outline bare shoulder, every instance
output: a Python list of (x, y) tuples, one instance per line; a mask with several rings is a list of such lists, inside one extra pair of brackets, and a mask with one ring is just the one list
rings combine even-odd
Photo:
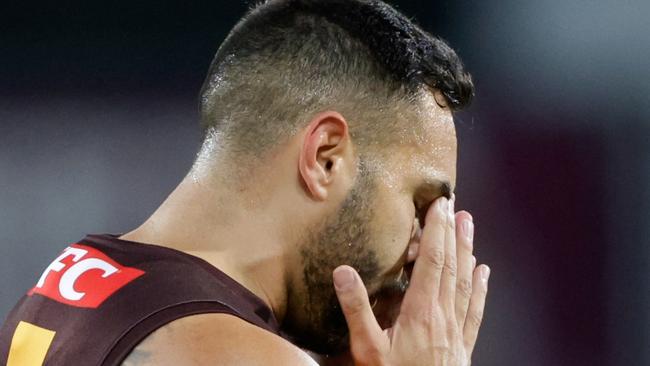
[(297, 347), (280, 337), (234, 316), (226, 314), (201, 314), (187, 317), (174, 321), (158, 329), (139, 344), (123, 362), (122, 366), (177, 365), (186, 365), (190, 366), (209, 365), (318, 365), (313, 359)]

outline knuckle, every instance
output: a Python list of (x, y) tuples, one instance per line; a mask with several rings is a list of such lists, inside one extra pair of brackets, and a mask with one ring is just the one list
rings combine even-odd
[(466, 323), (467, 323), (476, 328), (480, 327), (481, 324), (483, 319), (483, 312), (481, 311), (476, 311), (468, 314), (466, 321)]
[(348, 298), (343, 305), (344, 308), (349, 315), (356, 315), (360, 313), (362, 313), (365, 308), (365, 301), (359, 297), (357, 296), (353, 296), (349, 298)]
[(446, 273), (446, 274), (450, 276), (455, 277), (457, 272), (457, 266), (454, 256), (447, 261), (445, 261), (443, 269)]
[(472, 283), (470, 280), (466, 279), (459, 279), (457, 285), (457, 293), (464, 298), (470, 299), (473, 290), (472, 289)]
[(435, 313), (437, 312), (429, 311), (431, 312), (427, 312), (421, 316), (421, 320), (424, 325), (430, 328), (438, 328), (440, 325), (445, 323), (445, 322), (442, 315)]
[(454, 218), (450, 216), (446, 218), (447, 226), (451, 229), (455, 229), (456, 225), (455, 218)]
[[(443, 227), (447, 217), (447, 212), (440, 209), (429, 209), (425, 218), (427, 222), (434, 222)], [(436, 203), (435, 202), (432, 206), (436, 205)]]
[(449, 342), (445, 340), (444, 342), (439, 342), (433, 346), (433, 350), (437, 356), (438, 359), (441, 364), (448, 365), (457, 365), (457, 360), (455, 356), (455, 353), (452, 346)]
[(428, 309), (422, 309), (413, 313), (406, 317), (406, 321), (411, 325), (417, 325), (425, 327), (427, 329), (438, 329), (441, 324), (445, 324), (446, 322), (443, 315), (432, 307)]
[(428, 248), (428, 250), (424, 250), (423, 257), (430, 264), (439, 269), (443, 267), (445, 263), (445, 255), (443, 250), (438, 248)]
[(458, 323), (454, 320), (449, 320), (447, 327), (445, 330), (445, 336), (449, 339), (450, 343), (460, 342), (461, 337), (458, 336), (459, 331), (458, 328)]
[(455, 314), (449, 314), (449, 315), (446, 320), (446, 334), (449, 339), (455, 339), (455, 338), (458, 333), (458, 323), (455, 317)]
[[(434, 232), (444, 233), (446, 230), (447, 226), (447, 222), (446, 215), (444, 214), (437, 214), (430, 220), (427, 219), (426, 223), (431, 231)], [(425, 226), (426, 229), (426, 224)]]

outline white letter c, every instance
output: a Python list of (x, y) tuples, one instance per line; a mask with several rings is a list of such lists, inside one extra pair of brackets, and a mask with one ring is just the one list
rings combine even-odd
[(74, 284), (79, 277), (86, 272), (93, 269), (100, 269), (104, 271), (102, 278), (106, 278), (118, 271), (118, 269), (112, 265), (102, 260), (95, 258), (89, 258), (76, 263), (67, 270), (62, 276), (59, 283), (59, 290), (62, 296), (66, 299), (74, 301), (80, 300), (86, 294), (82, 292), (77, 292), (74, 288)]

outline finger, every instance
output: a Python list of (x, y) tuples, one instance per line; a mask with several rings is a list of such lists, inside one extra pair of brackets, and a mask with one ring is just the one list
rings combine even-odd
[(479, 329), (482, 322), (487, 292), (488, 279), (490, 274), (490, 270), (488, 266), (484, 265), (480, 265), (474, 272), (473, 281), (473, 290), (463, 331), (464, 343), (467, 355), (471, 356), (473, 350), (477, 339)]
[(457, 277), (457, 272), (458, 266), (457, 261), (455, 220), (454, 215), (454, 201), (453, 197), (449, 202), (447, 224), (445, 231), (444, 250), (445, 259), (440, 282), (440, 298), (441, 304), (446, 307), (447, 313), (450, 317), (455, 315), (454, 312), (456, 293)]
[(380, 344), (382, 335), (382, 330), (373, 314), (366, 289), (361, 279), (355, 270), (345, 264), (336, 268), (333, 272), (333, 278), (336, 294), (345, 317), (350, 333), (351, 351), (355, 354), (366, 351)]
[(447, 226), (448, 208), (448, 200), (444, 197), (440, 197), (428, 209), (417, 255), (411, 276), (408, 290), (407, 290), (402, 303), (402, 309), (407, 312), (414, 311), (414, 315), (420, 312), (417, 310), (424, 306), (429, 307), (438, 298), (441, 274), (444, 263), (444, 247), (445, 231)]
[(456, 287), (456, 318), (458, 323), (459, 329), (463, 329), (466, 316), (472, 291), (472, 273), (474, 268), (472, 251), (473, 249), (473, 238), (474, 226), (471, 215), (465, 211), (461, 211), (456, 214), (456, 231), (457, 247), (458, 275)]

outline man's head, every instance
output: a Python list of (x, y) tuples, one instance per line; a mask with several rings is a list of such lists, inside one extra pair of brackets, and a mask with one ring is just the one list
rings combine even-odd
[(339, 264), (350, 264), (358, 270), (372, 294), (381, 302), (383, 293), (404, 284), (400, 274), (406, 262), (406, 248), (413, 241), (427, 205), (440, 195), (449, 195), (455, 183), (456, 142), (451, 112), (468, 104), (473, 94), (473, 85), (456, 54), (442, 41), (424, 32), (395, 10), (381, 1), (351, 0), (270, 0), (252, 9), (235, 27), (217, 52), (201, 91), (200, 110), (206, 139), (195, 166), (208, 164), (217, 157), (238, 172), (234, 177), (255, 176), (255, 170), (273, 173), (273, 164), (295, 174), (276, 178), (291, 186), (285, 217), (294, 217), (295, 223), (283, 229), (293, 249), (287, 277), (289, 282), (285, 328), (303, 346), (325, 352), (338, 348), (346, 337), (346, 327), (332, 287), (331, 272)]

